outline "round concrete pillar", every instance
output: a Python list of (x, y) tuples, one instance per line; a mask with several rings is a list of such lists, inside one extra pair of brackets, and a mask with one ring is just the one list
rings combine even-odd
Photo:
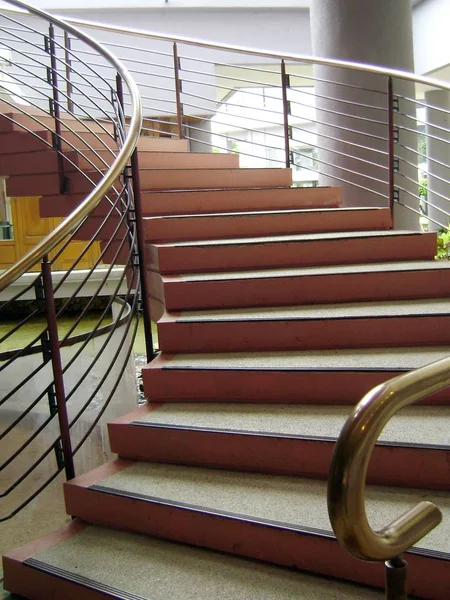
[(428, 201), (427, 213), (430, 218), (429, 226), (430, 230), (440, 230), (440, 225), (446, 227), (450, 222), (450, 217), (446, 215), (450, 212), (450, 93), (442, 90), (424, 92), (427, 106), (426, 112), (427, 156), (427, 176), (428, 186), (427, 203)]
[[(387, 77), (354, 70), (316, 65), (314, 71), (315, 78), (317, 127), (319, 151), (318, 155), (319, 181), (321, 185), (340, 185), (343, 189), (343, 199), (346, 206), (388, 206), (388, 176)], [(312, 47), (314, 56), (340, 59), (373, 65), (413, 71), (412, 18), (410, 0), (378, 0), (374, 2), (362, 2), (358, 0), (312, 0), (311, 17)], [(400, 193), (400, 202), (418, 209), (417, 186), (400, 176), (397, 184), (406, 191)], [(418, 227), (418, 215), (396, 206), (396, 226)], [(413, 83), (394, 80), (394, 94), (415, 98)], [(397, 156), (403, 152), (402, 146), (414, 147), (416, 143), (407, 132), (401, 131), (401, 138), (395, 149)], [(400, 159), (399, 167), (408, 178), (417, 180), (417, 169)], [(400, 99), (400, 114), (415, 114), (414, 103)], [(406, 159), (410, 164), (418, 161), (410, 151)], [(401, 125), (402, 116), (396, 115), (397, 123)], [(409, 121), (408, 127), (416, 126)]]
[(188, 127), (188, 135), (190, 142), (190, 151), (193, 152), (209, 153), (213, 152), (212, 138), (211, 121), (208, 117), (207, 119), (195, 121), (192, 125)]

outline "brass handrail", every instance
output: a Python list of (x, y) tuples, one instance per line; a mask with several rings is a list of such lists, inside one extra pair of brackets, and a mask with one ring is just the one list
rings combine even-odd
[(107, 49), (88, 35), (65, 21), (18, 0), (4, 0), (8, 3), (44, 19), (49, 22), (72, 34), (77, 38), (83, 41), (106, 59), (113, 66), (123, 79), (129, 90), (132, 109), (131, 117), (128, 128), (128, 134), (116, 158), (103, 178), (82, 203), (59, 225), (47, 236), (35, 246), (25, 255), (0, 275), (0, 291), (5, 289), (46, 255), (78, 227), (100, 202), (113, 184), (120, 177), (137, 144), (142, 124), (142, 105), (139, 90), (133, 78), (124, 64)]
[(339, 542), (348, 552), (361, 559), (372, 561), (387, 561), (401, 555), (442, 521), (442, 513), (432, 502), (421, 502), (396, 519), (378, 532), (373, 531), (368, 522), (365, 509), (365, 483), (368, 466), (377, 438), (392, 416), (401, 409), (445, 388), (450, 386), (450, 358), (446, 358), (397, 377), (371, 390), (357, 405), (342, 430), (336, 446), (330, 470), (328, 488), (328, 512), (333, 529)]

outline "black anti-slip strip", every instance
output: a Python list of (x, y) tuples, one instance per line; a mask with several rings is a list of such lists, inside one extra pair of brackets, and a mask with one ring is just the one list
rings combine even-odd
[(426, 313), (411, 313), (399, 315), (385, 314), (377, 314), (373, 315), (369, 314), (357, 316), (342, 316), (338, 317), (334, 316), (319, 317), (285, 316), (281, 315), (277, 318), (271, 317), (267, 317), (251, 318), (251, 316), (246, 318), (210, 319), (199, 319), (183, 317), (176, 318), (176, 323), (189, 323), (202, 324), (239, 322), (240, 323), (262, 323), (273, 322), (277, 323), (281, 321), (298, 321), (310, 323), (329, 321), (351, 321), (387, 319), (392, 320), (396, 319), (401, 320), (414, 318), (429, 319), (440, 317), (450, 317), (450, 309), (448, 312)]
[(225, 367), (219, 368), (212, 366), (211, 367), (182, 365), (178, 366), (170, 366), (170, 364), (163, 364), (160, 368), (161, 370), (212, 371), (237, 371), (241, 372), (248, 371), (283, 372), (313, 372), (317, 373), (346, 372), (369, 373), (379, 372), (382, 373), (389, 373), (408, 372), (416, 367), (405, 367), (391, 368), (375, 367), (371, 368), (345, 367), (333, 367), (325, 368), (303, 367), (277, 368), (271, 368), (263, 366), (259, 367)]
[[(129, 423), (129, 425), (146, 427), (158, 429), (164, 429), (184, 431), (189, 431), (224, 434), (275, 438), (290, 439), (301, 441), (303, 440), (308, 441), (331, 443), (335, 444), (338, 437), (334, 437), (299, 435), (288, 434), (277, 432), (265, 432), (245, 430), (239, 430), (181, 425), (159, 423), (147, 421), (140, 421), (136, 420)], [(450, 446), (442, 445), (423, 444), (411, 442), (388, 441), (378, 440), (376, 444), (378, 446), (399, 447), (406, 448), (445, 451), (450, 451)]]
[(88, 589), (102, 593), (106, 597), (116, 600), (149, 600), (144, 597), (118, 589), (103, 583), (91, 579), (84, 576), (67, 571), (58, 567), (53, 566), (34, 558), (26, 559), (23, 564), (29, 567), (62, 580), (64, 580)]

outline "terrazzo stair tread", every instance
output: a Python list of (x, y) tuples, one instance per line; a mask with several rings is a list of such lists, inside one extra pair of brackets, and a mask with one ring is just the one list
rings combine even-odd
[(325, 266), (248, 269), (239, 271), (203, 272), (169, 275), (162, 275), (148, 270), (151, 295), (164, 304), (168, 312), (187, 310), (273, 306), (301, 304), (410, 299), (448, 297), (450, 293), (450, 261), (407, 261), (361, 264), (348, 264)]
[[(272, 403), (256, 404), (224, 402), (212, 403), (149, 403), (108, 424), (112, 451), (124, 458), (157, 462), (290, 475), (326, 479), (336, 441), (351, 409), (345, 406), (312, 406), (304, 404), (276, 404)], [(374, 484), (450, 491), (450, 440), (448, 435), (450, 416), (450, 407), (444, 406), (416, 405), (403, 410), (394, 416), (379, 437), (369, 465), (368, 482)]]
[[(356, 349), (237, 352), (179, 354), (162, 354), (142, 369), (144, 391), (147, 398), (155, 402), (189, 401), (222, 402), (267, 402), (309, 404), (321, 403), (330, 404), (354, 404), (366, 393), (374, 387), (397, 375), (447, 357), (450, 353), (450, 346), (432, 346), (408, 348), (360, 348)], [(436, 394), (426, 401), (436, 403), (446, 403), (450, 401), (450, 388)]]
[(450, 302), (446, 299), (426, 299), (420, 300), (348, 303), (334, 305), (330, 304), (220, 310), (186, 311), (179, 313), (165, 313), (158, 321), (158, 338), (160, 350), (165, 353), (201, 352), (230, 352), (262, 350), (317, 349), (400, 346), (414, 346), (450, 344)]
[(437, 238), (435, 233), (426, 234), (410, 231), (381, 230), (365, 232), (339, 232), (224, 239), (203, 240), (155, 244), (147, 244), (147, 264), (149, 268), (165, 274), (190, 272), (194, 270), (213, 271), (220, 265), (223, 270), (238, 270), (252, 268), (272, 268), (288, 266), (304, 266), (352, 263), (360, 263), (402, 260), (432, 260), (436, 254)]
[[(319, 208), (336, 208), (342, 204), (340, 187), (292, 188), (257, 188), (251, 188), (220, 190), (198, 190), (176, 191), (168, 190), (160, 192), (142, 192), (142, 208), (145, 215), (191, 214), (196, 213), (229, 212), (247, 210), (258, 211), (282, 209)], [(139, 157), (141, 165), (141, 153)]]
[[(306, 600), (329, 600), (331, 596), (353, 600), (375, 600), (380, 598), (380, 590), (313, 575), (201, 548), (196, 548), (138, 534), (89, 525), (76, 520), (54, 534), (9, 553), (4, 560), (5, 572), (5, 588), (34, 600), (63, 597), (67, 600), (94, 600), (113, 597), (128, 600), (198, 600), (214, 598), (218, 600), (243, 599), (290, 600), (297, 597)], [(332, 575), (341, 569), (340, 577), (357, 579), (378, 587), (383, 587), (383, 567), (354, 560), (349, 571), (344, 550), (337, 550), (337, 561), (328, 568), (321, 553), (330, 543), (324, 538), (320, 548), (308, 547), (309, 557), (304, 553), (295, 563), (313, 564), (326, 575)], [(439, 576), (445, 563), (411, 554), (410, 561), (409, 592), (420, 592), (422, 597), (431, 600), (446, 600), (444, 585)], [(278, 553), (282, 562), (283, 548), (279, 548)], [(245, 546), (251, 545), (250, 539)]]
[(389, 209), (357, 208), (304, 208), (306, 209), (250, 210), (238, 212), (220, 212), (176, 214), (144, 217), (144, 226), (147, 242), (166, 242), (217, 238), (244, 237), (253, 237), (273, 235), (339, 231), (363, 231), (385, 229), (391, 229), (392, 225), (391, 215)]
[(263, 169), (247, 168), (243, 169), (235, 168), (217, 168), (212, 167), (205, 169), (192, 169), (188, 168), (172, 169), (140, 169), (140, 182), (143, 189), (150, 190), (173, 189), (195, 189), (204, 188), (208, 189), (254, 187), (288, 187), (292, 185), (292, 174), (291, 169)]
[[(264, 524), (270, 523), (275, 527), (311, 531), (320, 531), (333, 536), (327, 508), (327, 481), (288, 476), (230, 471), (206, 468), (117, 459), (65, 484), (65, 493), (67, 513), (92, 522), (91, 504), (97, 503), (95, 514), (96, 523), (114, 527), (129, 528), (129, 522), (123, 515), (124, 511), (106, 514), (102, 512), (102, 493), (122, 496), (124, 500), (149, 502), (153, 500), (214, 514), (252, 520)], [(371, 526), (376, 532), (413, 506), (424, 500), (433, 502), (439, 507), (443, 515), (442, 523), (417, 543), (417, 549), (446, 553), (450, 561), (450, 493), (444, 492), (376, 486), (368, 486), (365, 495), (366, 513)], [(151, 524), (146, 532), (157, 536), (155, 525)], [(135, 522), (135, 527), (140, 527), (139, 522)]]

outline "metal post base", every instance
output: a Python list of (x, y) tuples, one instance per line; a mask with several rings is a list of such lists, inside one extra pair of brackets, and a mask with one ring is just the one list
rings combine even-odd
[(399, 557), (394, 558), (385, 562), (385, 576), (386, 594), (385, 596), (386, 600), (407, 600), (407, 595), (406, 588), (408, 563)]

